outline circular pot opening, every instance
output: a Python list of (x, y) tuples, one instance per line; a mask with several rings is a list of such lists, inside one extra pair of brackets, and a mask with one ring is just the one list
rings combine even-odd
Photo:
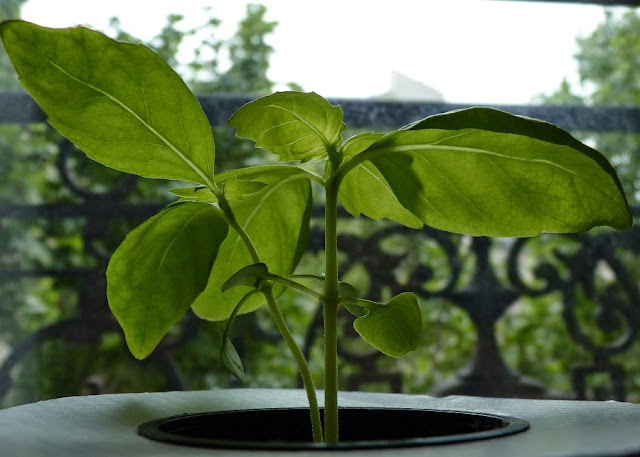
[(448, 444), (500, 437), (524, 431), (529, 428), (529, 423), (520, 419), (489, 414), (453, 411), (394, 408), (342, 408), (339, 412), (340, 442), (336, 444), (312, 443), (309, 411), (305, 408), (287, 408), (226, 411), (182, 415), (154, 420), (140, 425), (137, 430), (140, 435), (155, 440), (180, 445), (221, 448), (252, 449), (275, 449), (308, 450), (379, 448)]

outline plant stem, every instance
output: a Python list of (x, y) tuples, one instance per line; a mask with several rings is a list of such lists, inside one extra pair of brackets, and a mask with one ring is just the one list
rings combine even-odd
[(302, 377), (309, 403), (311, 418), (313, 442), (323, 442), (322, 426), (318, 404), (315, 392), (315, 388), (310, 371), (303, 354), (299, 347), (296, 343), (287, 325), (274, 297), (271, 283), (266, 282), (260, 287), (267, 301), (270, 310), (279, 331), (283, 337), (298, 365), (299, 370)]
[(260, 263), (260, 258), (254, 245), (247, 233), (237, 220), (234, 213), (227, 200), (221, 192), (217, 197), (219, 206), (225, 215), (229, 224), (238, 234), (242, 240), (250, 254), (254, 263)]
[(324, 304), (324, 325), (325, 389), (325, 438), (327, 442), (337, 443), (339, 436), (338, 417), (338, 397), (337, 342), (337, 313), (339, 301), (338, 281), (337, 244), (337, 212), (339, 179), (329, 179), (326, 184), (325, 223), (325, 284), (323, 306)]
[[(266, 284), (262, 289), (263, 294), (268, 304), (270, 311), (280, 333), (288, 346), (290, 351), (297, 363), (304, 385), (309, 405), (311, 417), (313, 442), (323, 442), (322, 426), (315, 388), (309, 367), (299, 347), (296, 343), (277, 304), (276, 300), (274, 296), (272, 286)], [(212, 181), (207, 185), (217, 198), (219, 206), (225, 215), (230, 226), (237, 232), (247, 248), (254, 262), (259, 264), (260, 260), (259, 255), (249, 236), (242, 226), (238, 222), (232, 209), (224, 195)]]

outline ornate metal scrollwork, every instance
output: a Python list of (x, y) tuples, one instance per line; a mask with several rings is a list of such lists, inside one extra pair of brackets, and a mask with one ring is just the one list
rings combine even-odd
[[(554, 249), (556, 243), (546, 237), (547, 251), (544, 257), (530, 251), (536, 239), (501, 240), (461, 237), (427, 228), (417, 231), (383, 224), (383, 228), (364, 235), (342, 234), (338, 243), (344, 257), (340, 273), (346, 273), (358, 263), (368, 272), (368, 298), (380, 300), (406, 290), (415, 291), (423, 300), (442, 299), (466, 311), (475, 326), (477, 344), (468, 366), (448, 383), (439, 385), (434, 391), (441, 394), (458, 393), (482, 395), (541, 397), (555, 395), (508, 368), (496, 339), (496, 325), (521, 297), (535, 298), (558, 295), (567, 333), (589, 360), (571, 368), (576, 398), (625, 398), (625, 368), (619, 360), (640, 337), (640, 295), (636, 274), (623, 255), (635, 260), (640, 249), (640, 237), (636, 228), (626, 233), (600, 232), (560, 237), (571, 242), (571, 248)], [(58, 167), (61, 179), (72, 203), (62, 202), (40, 205), (0, 204), (0, 219), (82, 218), (82, 242), (93, 263), (90, 267), (51, 271), (47, 269), (0, 271), (0, 279), (9, 281), (25, 277), (70, 275), (79, 279), (77, 312), (73, 317), (43, 327), (11, 348), (0, 369), (0, 399), (12, 386), (11, 372), (33, 349), (54, 338), (95, 346), (107, 332), (119, 331), (106, 302), (104, 274), (109, 256), (103, 241), (113, 218), (140, 221), (156, 213), (163, 205), (154, 203), (126, 203), (137, 182), (135, 176), (111, 179), (99, 189), (83, 184), (74, 171), (73, 146), (65, 140), (59, 146)], [(638, 108), (549, 107), (511, 107), (517, 112), (543, 118), (572, 129), (638, 132)], [(390, 391), (401, 391), (403, 387), (400, 370), (380, 368), (381, 354), (352, 342), (351, 316), (345, 313), (343, 332), (346, 338), (340, 349), (342, 359), (357, 368), (347, 377), (344, 388), (355, 389), (367, 383), (384, 383)], [(441, 112), (456, 106), (342, 100), (342, 104), (350, 125), (392, 127), (432, 113)], [(159, 346), (151, 360), (164, 376), (167, 390), (187, 388), (173, 358), (176, 351), (206, 327), (190, 312), (174, 334)], [(41, 122), (44, 118), (27, 96), (0, 94), (0, 101), (10, 99), (0, 114), (5, 122)], [(205, 111), (214, 124), (222, 123), (233, 110), (247, 100), (231, 97), (209, 97), (202, 100)], [(305, 337), (304, 347), (307, 355), (320, 336), (322, 311), (319, 306)], [(258, 321), (251, 321), (251, 334), (273, 342), (275, 336)], [(322, 251), (323, 233), (312, 230), (310, 251)], [(589, 383), (593, 374), (604, 374), (608, 380), (604, 385)], [(425, 259), (422, 253), (426, 245), (434, 248), (440, 255)], [(490, 258), (495, 251), (502, 255), (501, 263), (492, 262)], [(584, 308), (590, 308), (592, 319), (587, 323), (583, 317)], [(393, 241), (397, 235), (406, 241), (400, 244)]]
[[(600, 234), (585, 234), (578, 236), (581, 248), (571, 255), (560, 256), (570, 270), (567, 286), (563, 291), (563, 317), (569, 334), (574, 341), (590, 354), (591, 362), (572, 366), (572, 379), (577, 398), (588, 399), (588, 377), (597, 374), (608, 375), (610, 386), (601, 383), (593, 388), (592, 399), (614, 399), (622, 402), (626, 397), (624, 365), (613, 361), (613, 357), (626, 351), (636, 342), (640, 327), (640, 293), (637, 283), (628, 269), (618, 257), (616, 251), (622, 247), (631, 248), (634, 253), (638, 251), (637, 233), (628, 233), (624, 234), (608, 232)], [(580, 308), (585, 306), (585, 302), (591, 302), (596, 307), (592, 314), (592, 325), (586, 330), (584, 321), (580, 317)], [(603, 266), (607, 269), (609, 278), (604, 281), (597, 274), (598, 269)], [(638, 231), (635, 227), (631, 232)]]

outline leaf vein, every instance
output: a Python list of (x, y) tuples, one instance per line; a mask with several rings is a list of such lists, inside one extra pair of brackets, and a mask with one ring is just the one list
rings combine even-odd
[(47, 59), (51, 65), (71, 79), (101, 94), (123, 109), (138, 121), (150, 132), (159, 139), (200, 177), (206, 182), (210, 177), (202, 170), (184, 153), (178, 148), (167, 138), (159, 132), (150, 124), (143, 119), (131, 108), (119, 99), (93, 84), (89, 83), (70, 73), (52, 60), (48, 58)]

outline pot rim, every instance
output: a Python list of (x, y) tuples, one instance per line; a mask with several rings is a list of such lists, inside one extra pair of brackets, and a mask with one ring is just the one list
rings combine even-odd
[(138, 434), (146, 438), (175, 445), (214, 448), (256, 450), (331, 450), (370, 449), (449, 445), (472, 441), (503, 437), (523, 432), (530, 428), (530, 424), (525, 420), (510, 416), (474, 411), (425, 408), (393, 407), (346, 406), (339, 409), (343, 411), (367, 411), (371, 413), (389, 411), (434, 413), (444, 415), (459, 415), (466, 418), (495, 420), (500, 425), (495, 428), (464, 433), (412, 438), (342, 441), (335, 443), (314, 443), (310, 441), (267, 441), (205, 438), (181, 435), (162, 429), (168, 425), (185, 420), (193, 420), (199, 417), (220, 416), (231, 414), (256, 413), (272, 413), (298, 411), (308, 412), (308, 407), (285, 407), (236, 409), (196, 413), (187, 413), (160, 418), (143, 423), (138, 426)]

